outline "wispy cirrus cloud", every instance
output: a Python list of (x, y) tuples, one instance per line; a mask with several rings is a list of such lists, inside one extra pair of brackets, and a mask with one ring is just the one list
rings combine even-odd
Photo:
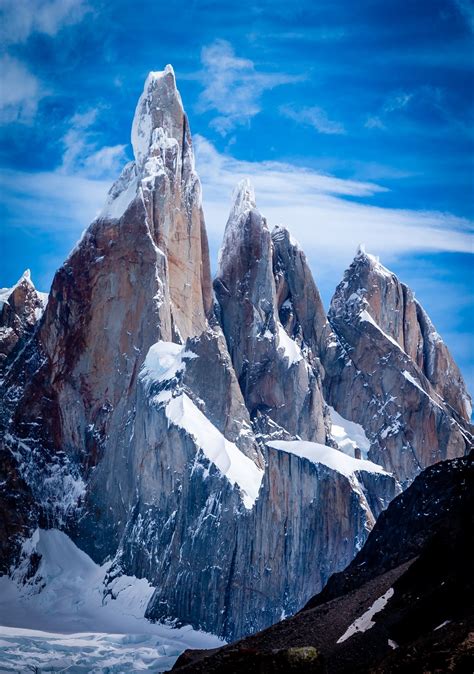
[(70, 119), (67, 130), (62, 140), (64, 150), (60, 172), (98, 179), (103, 178), (109, 179), (117, 174), (126, 160), (125, 153), (127, 145), (123, 144), (112, 146), (100, 146), (97, 135), (92, 128), (100, 113), (98, 109), (89, 109), (83, 112), (78, 112)]
[(78, 23), (90, 9), (84, 0), (0, 0), (0, 42), (4, 45), (23, 43), (34, 33), (42, 33), (53, 37), (64, 27)]
[(368, 116), (365, 123), (365, 127), (369, 129), (378, 129), (385, 130), (388, 128), (390, 119), (393, 115), (399, 115), (409, 111), (412, 112), (418, 108), (437, 110), (442, 116), (446, 115), (443, 105), (443, 92), (440, 88), (427, 85), (424, 85), (410, 91), (397, 90), (388, 94), (382, 102), (376, 114)]
[(318, 133), (331, 135), (335, 134), (340, 135), (346, 133), (346, 129), (342, 123), (330, 119), (324, 109), (318, 106), (304, 107), (298, 109), (289, 105), (284, 105), (279, 108), (280, 113), (286, 117), (293, 120), (298, 123), (313, 127)]
[(0, 89), (0, 123), (7, 124), (14, 122), (29, 124), (33, 121), (40, 101), (48, 92), (42, 83), (28, 69), (21, 61), (5, 53), (0, 59), (0, 75), (2, 82)]
[(35, 74), (30, 65), (19, 59), (17, 55), (12, 53), (12, 48), (25, 43), (35, 33), (45, 34), (51, 37), (57, 35), (62, 28), (78, 23), (90, 9), (84, 0), (0, 0), (0, 75), (2, 82), (0, 89), (0, 124), (17, 123), (30, 124), (34, 121), (40, 101), (51, 93), (51, 88), (43, 83)]
[(202, 49), (201, 56), (202, 70), (187, 77), (199, 80), (203, 87), (196, 106), (199, 113), (212, 112), (217, 113), (210, 125), (219, 133), (224, 136), (238, 126), (249, 122), (261, 109), (261, 97), (264, 92), (275, 87), (300, 81), (304, 78), (299, 75), (293, 75), (280, 72), (264, 72), (258, 69), (253, 61), (236, 55), (231, 44), (224, 40), (217, 40)]
[(399, 255), (427, 251), (472, 252), (474, 227), (472, 222), (446, 212), (387, 208), (371, 204), (369, 200), (387, 189), (376, 183), (341, 179), (287, 163), (277, 162), (249, 162), (236, 159), (229, 155), (219, 153), (207, 139), (197, 135), (195, 139), (197, 163), (203, 186), (204, 211), (212, 245), (218, 248), (228, 215), (232, 189), (240, 178), (249, 177), (254, 184), (259, 207), (271, 225), (285, 222), (311, 258), (317, 259), (319, 274), (342, 267), (351, 258), (359, 242), (365, 242), (370, 251), (390, 260)]

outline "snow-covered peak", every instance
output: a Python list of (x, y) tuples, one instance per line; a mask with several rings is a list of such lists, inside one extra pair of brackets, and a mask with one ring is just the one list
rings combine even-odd
[(256, 209), (256, 201), (254, 188), (248, 178), (244, 178), (238, 183), (234, 189), (232, 197), (232, 205), (229, 220), (234, 220), (238, 218), (243, 214), (253, 209)]
[(154, 179), (159, 176), (179, 176), (193, 189), (197, 180), (194, 168), (194, 159), (189, 130), (180, 94), (177, 89), (174, 71), (171, 65), (167, 65), (163, 71), (152, 71), (147, 76), (143, 91), (137, 104), (132, 126), (131, 141), (135, 160), (124, 167), (121, 175), (109, 191), (105, 205), (98, 217), (101, 219), (114, 220), (122, 217), (139, 192), (138, 187), (154, 190)]
[(249, 179), (246, 178), (239, 181), (234, 189), (232, 197), (232, 205), (224, 234), (222, 246), (219, 252), (218, 261), (218, 276), (223, 273), (223, 269), (232, 257), (239, 242), (245, 234), (245, 224), (250, 213), (254, 213), (256, 217), (253, 222), (259, 227), (268, 231), (266, 221), (261, 215), (257, 209), (254, 189)]
[(355, 264), (360, 263), (364, 264), (370, 268), (370, 270), (375, 272), (384, 276), (392, 277), (393, 273), (388, 269), (380, 263), (379, 257), (366, 252), (365, 245), (362, 243), (358, 246), (354, 261)]
[[(35, 287), (31, 279), (31, 273), (30, 269), (26, 269), (18, 280), (14, 285), (10, 287), (0, 288), (0, 303), (6, 303), (14, 292), (20, 285), (25, 284), (30, 287), (31, 290), (36, 291)], [(44, 293), (37, 293), (40, 297), (44, 295)]]
[(171, 65), (167, 65), (163, 71), (150, 72), (145, 82), (143, 92), (138, 102), (133, 121), (131, 139), (135, 160), (139, 167), (149, 155), (155, 129), (161, 128), (165, 131), (165, 135), (181, 141), (183, 134), (183, 121), (184, 111), (181, 97), (177, 89), (174, 71)]

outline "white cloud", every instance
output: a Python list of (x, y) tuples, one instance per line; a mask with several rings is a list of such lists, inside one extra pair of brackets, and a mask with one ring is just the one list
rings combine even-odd
[(388, 97), (383, 107), (383, 112), (388, 113), (403, 109), (408, 105), (413, 98), (414, 94), (405, 92), (399, 92), (395, 93)]
[(448, 213), (385, 208), (370, 204), (370, 197), (386, 189), (374, 183), (343, 180), (289, 164), (277, 162), (245, 162), (220, 153), (203, 137), (197, 136), (195, 140), (197, 168), (202, 180), (204, 211), (213, 249), (219, 247), (228, 214), (232, 189), (240, 178), (249, 177), (254, 184), (259, 207), (271, 226), (280, 223), (286, 224), (318, 267), (314, 270), (317, 278), (337, 268), (340, 272), (351, 259), (359, 243), (364, 242), (370, 252), (381, 256), (388, 261), (400, 255), (424, 251), (452, 251), (473, 252), (473, 223)]
[[(448, 213), (385, 208), (369, 204), (372, 196), (387, 190), (376, 183), (341, 179), (283, 162), (247, 162), (219, 153), (211, 143), (201, 136), (195, 136), (196, 161), (203, 188), (203, 206), (212, 252), (212, 260), (216, 259), (230, 207), (231, 192), (239, 179), (249, 176), (255, 187), (258, 206), (271, 225), (285, 223), (301, 244), (311, 262), (315, 278), (321, 286), (333, 289), (343, 270), (351, 260), (359, 243), (364, 242), (369, 251), (380, 256), (387, 264), (401, 256), (422, 252), (473, 252), (473, 223)], [(60, 230), (67, 227), (78, 234), (92, 221), (103, 205), (106, 193), (119, 170), (118, 150), (111, 148), (95, 148), (89, 159), (85, 156), (81, 159), (82, 170), (72, 175), (63, 169), (54, 172), (34, 173), (4, 171), (0, 181), (0, 189), (13, 226), (36, 228), (43, 231)], [(75, 120), (93, 119), (94, 114), (89, 111)], [(98, 165), (115, 167), (102, 173), (97, 169)], [(88, 164), (95, 164), (91, 171)]]
[(0, 123), (7, 124), (18, 122), (31, 125), (35, 117), (40, 100), (51, 93), (26, 65), (7, 52), (11, 46), (25, 43), (32, 34), (39, 33), (55, 36), (63, 27), (79, 22), (89, 9), (84, 0), (0, 0), (0, 48), (3, 54), (0, 58), (0, 75), (2, 82), (0, 89)]
[(321, 108), (317, 106), (309, 107), (304, 107), (297, 110), (290, 106), (281, 106), (280, 109), (281, 114), (299, 123), (311, 126), (322, 134), (346, 134), (344, 126), (340, 123), (329, 119), (325, 111)]
[(126, 145), (100, 146), (92, 127), (100, 115), (98, 109), (90, 109), (73, 115), (69, 122), (68, 130), (62, 139), (64, 150), (61, 164), (56, 170), (30, 173), (25, 171), (4, 169), (0, 172), (0, 192), (2, 196), (2, 204), (7, 214), (8, 226), (48, 233), (55, 233), (67, 230), (79, 238), (80, 233), (91, 223), (103, 207), (108, 191), (127, 159), (125, 153)]
[(0, 177), (0, 189), (4, 206), (10, 214), (8, 219), (9, 225), (29, 229), (34, 228), (46, 232), (57, 232), (65, 229), (76, 230), (78, 235), (93, 219), (103, 205), (107, 191), (110, 186), (110, 180), (93, 180), (84, 176), (70, 175), (57, 171), (33, 173), (11, 170), (2, 170)]
[[(250, 177), (256, 189), (258, 206), (271, 225), (284, 222), (300, 242), (308, 257), (316, 281), (327, 303), (360, 242), (365, 242), (367, 250), (381, 256), (385, 263), (399, 267), (402, 260), (403, 277), (420, 293), (420, 298), (428, 304), (442, 331), (462, 358), (458, 333), (450, 334), (453, 312), (464, 300), (457, 290), (452, 295), (455, 309), (435, 311), (440, 305), (440, 298), (448, 298), (446, 284), (439, 285), (439, 274), (414, 267), (407, 267), (410, 254), (445, 251), (458, 252), (473, 252), (472, 223), (448, 213), (382, 208), (370, 204), (370, 198), (386, 188), (371, 182), (344, 180), (282, 162), (245, 162), (219, 153), (204, 137), (196, 136), (195, 141), (197, 167), (203, 184), (204, 210), (211, 248), (211, 258), (215, 264), (229, 210), (231, 193), (237, 181), (243, 177)], [(69, 174), (63, 170), (40, 173), (5, 171), (0, 175), (0, 191), (10, 227), (17, 227), (30, 232), (34, 229), (69, 240), (71, 233), (77, 238), (100, 211), (113, 178), (113, 171), (100, 179), (92, 179), (85, 169), (82, 174)], [(76, 124), (91, 123), (95, 116), (92, 110), (76, 117)], [(107, 154), (108, 148), (98, 148), (92, 155)], [(52, 269), (62, 261), (58, 257), (51, 260)], [(45, 288), (50, 281), (46, 273), (41, 280)]]
[(382, 129), (382, 130), (386, 128), (384, 124), (379, 116), (372, 116), (368, 117), (365, 123), (365, 127), (371, 129)]
[(0, 40), (3, 45), (22, 43), (26, 42), (33, 33), (42, 33), (54, 37), (63, 27), (78, 23), (89, 9), (84, 0), (0, 0)]
[[(415, 96), (415, 92), (408, 92), (398, 91), (390, 94), (385, 100), (385, 101), (379, 110), (378, 114), (368, 116), (364, 125), (368, 129), (386, 130), (388, 120), (391, 114), (397, 112), (404, 110), (413, 100)], [(420, 91), (418, 91), (416, 95), (420, 96)]]
[(39, 102), (47, 93), (37, 78), (29, 72), (27, 68), (18, 60), (8, 55), (0, 57), (0, 75), (2, 82), (0, 89), (0, 123), (8, 124), (12, 122), (31, 123), (36, 113)]
[(119, 145), (98, 147), (94, 134), (91, 128), (95, 122), (100, 112), (96, 109), (90, 109), (81, 113), (77, 113), (71, 118), (68, 129), (62, 140), (64, 148), (62, 163), (60, 173), (76, 174), (96, 179), (101, 178), (110, 178), (116, 175), (126, 160), (125, 153), (126, 145)]
[(213, 43), (203, 48), (201, 54), (203, 69), (190, 77), (200, 80), (204, 88), (199, 98), (197, 109), (201, 112), (218, 112), (211, 124), (218, 132), (224, 136), (237, 126), (246, 123), (260, 111), (260, 100), (263, 92), (281, 85), (300, 81), (303, 77), (281, 73), (261, 72), (257, 70), (253, 61), (236, 56), (230, 43), (223, 40), (217, 40)]
[(436, 110), (445, 118), (446, 112), (443, 107), (443, 98), (444, 94), (442, 89), (428, 85), (423, 85), (410, 92), (404, 91), (395, 91), (389, 94), (379, 108), (377, 114), (368, 116), (364, 126), (369, 129), (378, 129), (385, 130), (392, 114), (408, 112), (406, 109), (420, 108), (420, 106)]

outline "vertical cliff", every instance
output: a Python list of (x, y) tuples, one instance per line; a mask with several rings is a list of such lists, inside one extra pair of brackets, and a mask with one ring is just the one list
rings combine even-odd
[[(219, 314), (234, 368), (251, 417), (264, 437), (297, 437), (324, 443), (328, 434), (325, 405), (321, 390), (321, 369), (316, 351), (326, 322), (320, 299), (303, 255), (291, 241), (284, 229), (276, 229), (272, 238), (265, 219), (257, 209), (253, 189), (248, 181), (244, 179), (236, 188), (219, 258), (219, 265), (214, 287), (219, 306)], [(307, 288), (307, 303), (303, 298)], [(294, 295), (297, 305), (291, 304)]]

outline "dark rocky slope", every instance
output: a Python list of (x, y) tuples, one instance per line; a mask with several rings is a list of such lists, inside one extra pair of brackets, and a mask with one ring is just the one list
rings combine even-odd
[[(234, 672), (257, 671), (265, 673), (285, 671), (341, 673), (386, 672), (471, 672), (474, 655), (474, 588), (471, 557), (474, 529), (474, 464), (472, 456), (443, 462), (425, 470), (404, 493), (396, 498), (379, 518), (364, 547), (346, 570), (331, 577), (323, 591), (309, 602), (303, 611), (257, 635), (210, 653), (196, 651), (183, 654), (173, 670), (182, 672)], [(372, 615), (373, 624), (359, 619), (358, 628), (349, 629), (377, 600), (379, 610)]]

